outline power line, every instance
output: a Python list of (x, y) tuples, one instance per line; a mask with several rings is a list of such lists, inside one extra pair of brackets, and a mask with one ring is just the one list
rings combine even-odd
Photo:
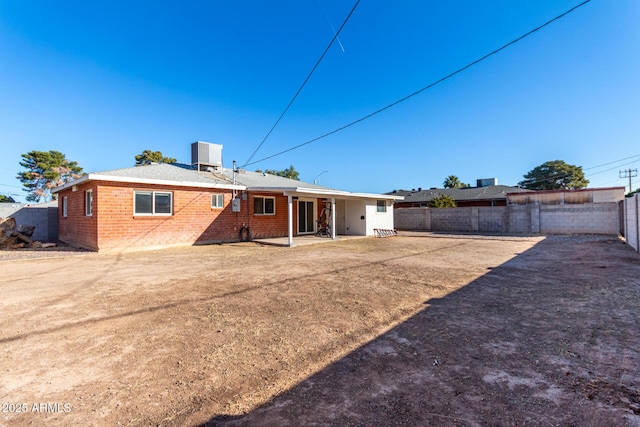
[(599, 183), (599, 187), (603, 187), (618, 186), (619, 184), (619, 178), (614, 181), (602, 181)]
[(19, 188), (21, 189), (25, 187), (12, 185), (6, 184), (1, 184), (0, 182), (0, 186), (5, 187), (10, 187)]
[[(603, 164), (595, 166), (589, 168), (585, 168), (585, 170), (595, 169), (600, 167), (609, 165), (620, 162), (626, 160), (640, 157), (640, 154), (636, 154), (636, 155), (631, 156), (621, 159)], [(605, 172), (603, 171), (599, 172), (596, 173), (598, 173)]]
[[(626, 166), (634, 164), (640, 161), (640, 154), (639, 154), (610, 162), (594, 166), (588, 168), (584, 168), (583, 171), (586, 170), (596, 169), (605, 166), (620, 162), (626, 160), (634, 158), (639, 158), (630, 162), (600, 171), (588, 174), (588, 177), (610, 171), (618, 168), (622, 166)], [(560, 174), (551, 176), (533, 181), (527, 182), (528, 185), (543, 183), (549, 181), (553, 181), (570, 177), (574, 174), (568, 173), (566, 174)], [(586, 173), (584, 178), (587, 178)]]
[(443, 82), (494, 55), (545, 27), (590, 2), (592, 0), (586, 0), (581, 3), (519, 37), (511, 41), (476, 60), (439, 79), (420, 89), (388, 105), (362, 117), (336, 129), (300, 144), (253, 162), (249, 162), (253, 158), (253, 154), (243, 167), (276, 157), (327, 137), (368, 119), (401, 103)]
[(0, 190), (0, 194), (5, 195), (7, 195), (19, 197), (25, 196), (25, 194), (21, 194), (13, 192), (11, 191), (13, 190), (3, 191), (5, 190)]
[(638, 170), (636, 169), (629, 169), (631, 168), (622, 171), (619, 171), (619, 178), (628, 178), (629, 180), (629, 193), (633, 192), (632, 185), (632, 178), (638, 176)]
[(360, 2), (360, 0), (357, 0), (353, 7), (336, 33), (334, 31), (334, 36), (301, 85), (295, 94), (269, 131), (251, 155), (243, 167), (251, 163), (250, 162), (284, 116), (304, 87), (325, 56), (352, 15)]
[[(640, 159), (636, 159), (636, 160), (623, 164), (610, 168), (600, 171), (592, 173), (589, 175), (591, 176), (606, 172), (617, 169), (620, 167), (625, 166), (631, 165), (637, 163)], [(596, 168), (601, 166), (597, 166), (597, 167), (588, 168), (591, 169)]]

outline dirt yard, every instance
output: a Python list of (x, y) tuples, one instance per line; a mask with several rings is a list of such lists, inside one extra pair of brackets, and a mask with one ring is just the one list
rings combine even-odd
[(640, 256), (616, 238), (562, 237), (505, 240), (400, 236), (386, 239), (364, 239), (292, 248), (264, 247), (249, 243), (118, 254), (83, 254), (58, 258), (0, 261), (0, 425), (309, 426), (448, 426), (521, 425), (640, 426)]

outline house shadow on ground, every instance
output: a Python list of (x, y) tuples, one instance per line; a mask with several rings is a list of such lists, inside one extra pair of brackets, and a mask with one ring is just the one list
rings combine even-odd
[(405, 426), (556, 425), (615, 426), (640, 424), (640, 349), (640, 256), (616, 238), (558, 238), (545, 239), (529, 250), (444, 298), (427, 300), (421, 312), (249, 413), (241, 416), (216, 416), (200, 426)]

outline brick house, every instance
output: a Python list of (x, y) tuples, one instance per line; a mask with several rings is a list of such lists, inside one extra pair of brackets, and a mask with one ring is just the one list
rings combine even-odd
[(346, 192), (263, 173), (226, 169), (219, 166), (202, 169), (201, 165), (152, 164), (89, 174), (53, 190), (58, 194), (59, 218), (59, 240), (75, 246), (96, 250), (123, 248), (146, 248), (227, 242), (274, 237), (287, 237), (291, 247), (295, 236), (325, 231), (328, 237), (336, 238), (338, 234), (370, 236), (374, 234), (374, 229), (393, 229), (393, 201), (401, 198), (394, 196)]

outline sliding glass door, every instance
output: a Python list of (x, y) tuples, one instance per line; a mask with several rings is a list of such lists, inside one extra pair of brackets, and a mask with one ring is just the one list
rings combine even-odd
[(307, 234), (315, 232), (315, 201), (308, 201), (298, 200), (298, 234)]

